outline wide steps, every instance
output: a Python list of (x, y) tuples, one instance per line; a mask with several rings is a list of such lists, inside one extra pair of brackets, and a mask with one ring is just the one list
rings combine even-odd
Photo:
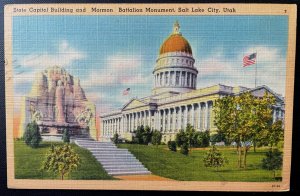
[(137, 158), (126, 149), (119, 149), (116, 145), (111, 142), (99, 142), (89, 139), (91, 138), (84, 139), (86, 138), (82, 138), (77, 140), (74, 140), (77, 145), (84, 148), (88, 149), (102, 166), (109, 175), (132, 175), (151, 174), (151, 172), (146, 168), (144, 166), (140, 161), (136, 159)]
[(149, 171), (130, 171), (124, 172), (126, 171), (122, 171), (120, 172), (108, 172), (109, 175), (116, 175), (114, 176), (123, 175), (147, 175), (152, 173)]

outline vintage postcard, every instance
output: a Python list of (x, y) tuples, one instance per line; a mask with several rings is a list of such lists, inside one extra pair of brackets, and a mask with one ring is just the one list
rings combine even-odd
[(285, 4), (12, 4), (5, 6), (5, 66), (8, 188), (54, 189), (159, 190), (236, 191), (289, 191), (290, 180), (296, 28), (296, 5)]

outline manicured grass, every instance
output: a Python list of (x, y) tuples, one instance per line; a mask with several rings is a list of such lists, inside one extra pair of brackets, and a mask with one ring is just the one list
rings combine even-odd
[[(45, 171), (40, 170), (42, 162), (51, 145), (51, 142), (42, 142), (39, 148), (34, 149), (25, 145), (24, 141), (14, 141), (15, 163), (15, 178), (18, 179), (60, 179), (59, 176), (53, 174)], [(75, 152), (79, 154), (81, 161), (81, 163), (77, 170), (73, 171), (69, 176), (66, 176), (66, 179), (81, 180), (89, 180), (93, 179), (98, 180), (115, 179), (108, 175), (97, 161), (88, 150), (81, 148), (74, 144), (71, 144), (75, 151)], [(55, 142), (54, 145), (63, 145), (63, 142)]]
[[(247, 164), (248, 166), (246, 170), (237, 168), (237, 155), (235, 149), (224, 147), (217, 148), (223, 152), (224, 156), (228, 158), (229, 164), (217, 171), (213, 168), (206, 168), (203, 163), (203, 158), (208, 149), (193, 149), (191, 153), (187, 156), (183, 155), (178, 152), (172, 152), (167, 149), (166, 145), (161, 145), (157, 147), (153, 146), (140, 145), (136, 144), (119, 144), (119, 147), (129, 149), (152, 173), (160, 176), (183, 181), (241, 181), (258, 182), (275, 181), (272, 177), (272, 173), (269, 171), (261, 169), (261, 161), (264, 157), (267, 149), (257, 149), (256, 154), (252, 151), (248, 153), (247, 160)], [(281, 171), (277, 171), (277, 176), (280, 176)]]

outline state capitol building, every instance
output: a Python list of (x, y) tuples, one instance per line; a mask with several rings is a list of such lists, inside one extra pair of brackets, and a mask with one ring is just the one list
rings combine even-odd
[(162, 141), (166, 142), (170, 140), (174, 140), (176, 135), (180, 129), (184, 129), (188, 124), (192, 124), (196, 131), (203, 131), (208, 130), (212, 132), (216, 131), (213, 121), (214, 117), (213, 111), (214, 101), (223, 96), (230, 95), (234, 96), (246, 91), (250, 92), (255, 96), (262, 97), (266, 91), (272, 94), (276, 97), (276, 104), (273, 108), (273, 121), (284, 118), (285, 105), (284, 98), (276, 93), (266, 86), (259, 86), (255, 88), (249, 88), (238, 86), (233, 87), (220, 84), (204, 88), (197, 89), (197, 78), (198, 70), (194, 65), (196, 60), (193, 58), (192, 49), (189, 43), (182, 35), (179, 30), (180, 28), (178, 21), (173, 26), (173, 31), (169, 37), (164, 41), (160, 48), (159, 54), (153, 72), (153, 76), (154, 84), (151, 95), (143, 98), (134, 98), (124, 105), (120, 110), (100, 115), (101, 121), (101, 138), (112, 138), (115, 133), (119, 134), (121, 138), (131, 139), (132, 133), (137, 127), (142, 125), (147, 126), (154, 130), (158, 130), (162, 132)]

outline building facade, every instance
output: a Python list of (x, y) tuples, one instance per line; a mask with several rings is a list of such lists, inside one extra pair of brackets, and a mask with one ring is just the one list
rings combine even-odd
[(219, 84), (205, 88), (197, 89), (197, 79), (198, 69), (194, 66), (195, 60), (192, 54), (192, 49), (188, 41), (182, 35), (179, 30), (180, 28), (178, 21), (173, 26), (173, 31), (160, 47), (159, 55), (157, 59), (153, 72), (153, 87), (151, 95), (143, 98), (133, 98), (119, 110), (105, 114), (100, 114), (101, 122), (101, 137), (105, 139), (112, 138), (116, 132), (123, 138), (130, 140), (133, 132), (139, 126), (143, 125), (161, 131), (163, 135), (162, 140), (164, 142), (175, 139), (175, 135), (189, 123), (198, 131), (204, 131), (208, 130), (212, 133), (217, 130), (213, 122), (214, 116), (213, 111), (214, 101), (224, 96), (231, 95), (237, 95), (243, 92), (249, 91), (255, 96), (262, 97), (267, 91), (276, 97), (276, 104), (273, 110), (273, 120), (284, 119), (284, 98), (279, 95), (266, 86), (260, 86), (253, 89), (239, 86), (233, 87)]

